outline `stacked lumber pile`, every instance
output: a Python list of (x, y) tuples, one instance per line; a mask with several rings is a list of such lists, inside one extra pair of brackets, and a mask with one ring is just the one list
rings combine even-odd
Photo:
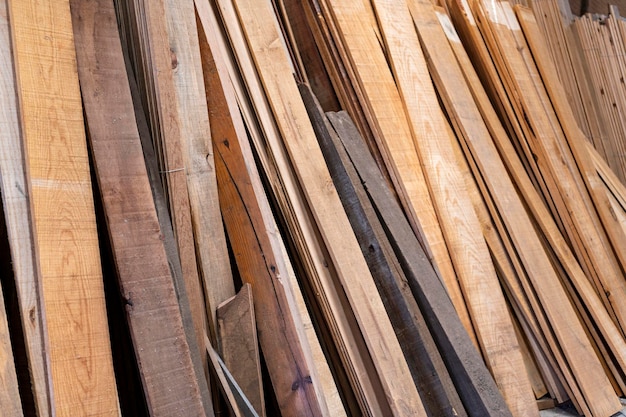
[[(569, 27), (554, 20), (563, 4), (549, 0), (514, 5), (500, 0), (356, 0), (0, 0), (0, 167), (2, 274), (0, 290), (0, 408), (9, 416), (404, 416), (537, 417), (541, 409), (564, 403), (585, 416), (607, 417), (619, 412), (626, 389), (626, 197), (620, 135), (624, 133), (623, 55), (590, 70), (595, 44), (610, 54), (623, 54), (624, 25), (615, 8), (598, 30), (590, 17)], [(579, 56), (559, 37), (575, 35), (587, 48)], [(581, 67), (595, 82), (582, 95)], [(594, 88), (608, 97), (591, 99)]]

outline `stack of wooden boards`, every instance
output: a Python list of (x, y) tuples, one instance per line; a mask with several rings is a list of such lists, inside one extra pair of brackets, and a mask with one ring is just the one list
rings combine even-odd
[[(539, 409), (568, 401), (585, 416), (608, 417), (619, 411), (626, 383), (626, 195), (616, 142), (594, 132), (611, 126), (616, 137), (625, 123), (621, 57), (594, 69), (594, 88), (613, 91), (608, 104), (569, 91), (580, 86), (575, 67), (554, 63), (573, 52), (544, 41), (549, 12), (564, 5), (551, 0), (530, 2), (529, 7), (498, 1), (344, 0), (0, 0), (0, 164), (2, 275), (0, 298), (0, 408), (10, 416), (358, 416), (539, 416)], [(622, 54), (623, 25), (615, 9), (607, 22), (611, 37), (601, 38), (605, 49)], [(612, 119), (609, 125), (590, 118), (591, 110)], [(580, 22), (579, 39), (595, 42)]]

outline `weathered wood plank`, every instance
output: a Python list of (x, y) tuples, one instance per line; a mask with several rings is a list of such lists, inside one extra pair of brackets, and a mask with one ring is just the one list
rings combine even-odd
[(32, 214), (30, 210), (29, 183), (26, 176), (24, 151), (21, 132), (16, 87), (16, 81), (10, 32), (7, 0), (1, 0), (0, 5), (0, 81), (0, 138), (0, 191), (5, 219), (20, 313), (24, 335), (32, 392), (36, 409), (40, 417), (46, 417), (52, 414), (49, 350), (44, 320), (43, 299), (39, 266), (37, 262), (33, 222)]
[(78, 82), (69, 1), (56, 0), (44, 3), (33, 1), (12, 1), (9, 5), (20, 104), (21, 124), (28, 162), (32, 202), (50, 347), (54, 407), (57, 416), (91, 415), (96, 416), (118, 416), (119, 410), (104, 301), (103, 285), (81, 102)]
[(277, 29), (273, 22), (271, 7), (260, 6), (252, 1), (238, 0), (235, 4), (262, 83), (288, 153), (314, 218), (319, 228), (362, 333), (379, 376), (392, 412), (397, 415), (425, 415), (423, 407), (414, 385), (407, 383), (411, 377), (397, 339), (390, 336), (393, 331), (364, 259), (359, 254), (358, 245), (328, 172), (294, 80), (284, 79), (290, 70), (285, 52), (282, 47)]
[(194, 6), (192, 1), (165, 0), (165, 10), (169, 43), (174, 69), (173, 74), (176, 102), (179, 116), (180, 142), (182, 157), (186, 175), (192, 226), (200, 277), (203, 287), (208, 319), (209, 336), (215, 341), (215, 311), (218, 305), (235, 294), (218, 199), (208, 111), (206, 102)]
[(72, 1), (72, 8), (79, 74), (96, 174), (100, 189), (122, 294), (125, 300), (128, 319), (150, 415), (173, 416), (205, 416), (205, 411), (184, 331), (177, 298), (163, 242), (143, 155), (112, 1), (100, 0), (95, 2)]
[(406, 274), (408, 282), (440, 351), (467, 412), (471, 416), (510, 416), (511, 414), (478, 352), (474, 346), (458, 316), (443, 284), (437, 275), (412, 230), (397, 201), (393, 198), (372, 157), (363, 146), (362, 140), (352, 122), (341, 113), (335, 115), (329, 113), (329, 118), (342, 141), (376, 209), (380, 216), (399, 261)]
[(236, 296), (219, 305), (216, 312), (219, 349), (222, 353), (222, 357), (231, 374), (241, 387), (251, 404), (260, 416), (265, 416), (265, 402), (263, 390), (254, 307), (250, 283), (245, 283)]

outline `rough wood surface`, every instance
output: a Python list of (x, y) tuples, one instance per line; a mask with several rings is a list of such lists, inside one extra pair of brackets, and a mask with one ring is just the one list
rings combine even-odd
[(119, 410), (104, 301), (103, 285), (88, 158), (77, 73), (69, 1), (56, 0), (44, 3), (29, 1), (10, 2), (10, 16), (21, 110), (22, 129), (28, 160), (28, 172), (32, 188), (31, 193), (49, 339), (55, 412), (57, 416), (91, 415), (96, 416), (118, 416)]
[(511, 416), (505, 402), (487, 369), (479, 353), (474, 346), (456, 313), (444, 286), (434, 270), (416, 237), (412, 232), (399, 204), (392, 198), (389, 190), (373, 159), (364, 146), (356, 128), (345, 114), (339, 113), (335, 116), (328, 114), (331, 122), (338, 133), (363, 183), (367, 184), (366, 189), (386, 229), (395, 252), (406, 275), (412, 292), (417, 301), (467, 412), (471, 416)]
[(26, 177), (24, 147), (21, 134), (15, 73), (8, 15), (8, 5), (6, 0), (1, 0), (0, 6), (0, 189), (16, 288), (24, 336), (33, 397), (39, 417), (51, 416), (52, 408), (49, 351), (44, 320), (45, 316), (40, 275), (36, 251), (32, 214), (30, 208), (29, 189), (30, 185)]
[(235, 296), (219, 305), (217, 309), (217, 327), (219, 346), (223, 360), (230, 372), (241, 388), (249, 401), (260, 416), (266, 416), (259, 351), (253, 300), (250, 284), (246, 283)]
[(263, 85), (297, 176), (337, 271), (374, 363), (392, 411), (397, 415), (425, 415), (416, 387), (408, 382), (411, 377), (397, 339), (391, 336), (393, 331), (364, 259), (355, 254), (359, 253), (358, 245), (328, 172), (294, 80), (284, 78), (291, 71), (273, 20), (271, 7), (260, 6), (249, 0), (237, 0), (236, 7)]
[(96, 174), (100, 188), (117, 271), (129, 321), (129, 325), (149, 410), (152, 416), (205, 416), (205, 411), (185, 335), (177, 297), (165, 250), (149, 183), (136, 121), (112, 0), (101, 0), (97, 2), (72, 1), (72, 5), (79, 74)]
[(208, 319), (208, 328), (210, 337), (215, 338), (215, 311), (218, 305), (235, 294), (219, 205), (215, 172), (213, 151), (203, 78), (194, 6), (192, 1), (165, 0), (165, 9), (169, 42), (174, 69), (173, 74), (179, 120), (181, 152), (186, 174), (192, 225), (199, 273), (203, 287)]

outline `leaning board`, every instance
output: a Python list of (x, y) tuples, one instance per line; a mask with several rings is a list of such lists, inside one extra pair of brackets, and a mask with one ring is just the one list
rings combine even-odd
[(56, 416), (118, 416), (119, 408), (113, 370), (105, 307), (102, 276), (86, 142), (78, 82), (69, 4), (67, 0), (15, 1), (9, 3), (22, 119), (22, 127), (29, 167), (36, 241), (38, 249), (50, 347), (50, 355)]

